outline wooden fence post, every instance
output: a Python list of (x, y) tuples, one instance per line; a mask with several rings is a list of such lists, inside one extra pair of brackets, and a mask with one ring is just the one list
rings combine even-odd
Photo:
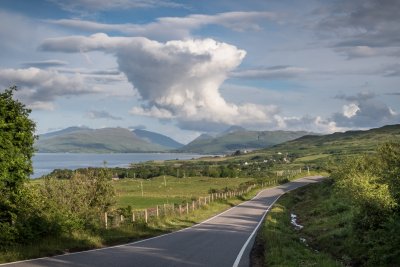
[(179, 204), (179, 214), (181, 217), (182, 213), (182, 206), (183, 205)]
[(108, 216), (106, 211), (104, 214), (105, 226), (105, 228), (108, 229)]
[(144, 211), (145, 217), (145, 221), (147, 225), (148, 222), (148, 213), (146, 208)]
[(194, 212), (195, 209), (195, 201), (192, 201), (192, 208)]
[(135, 215), (133, 210), (132, 213), (132, 222), (135, 222)]
[(159, 215), (159, 207), (157, 204), (156, 209), (156, 216), (158, 219)]

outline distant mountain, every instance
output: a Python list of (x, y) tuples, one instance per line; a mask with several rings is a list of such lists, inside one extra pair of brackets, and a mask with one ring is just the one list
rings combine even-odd
[[(142, 132), (138, 134), (127, 129), (123, 128), (111, 128), (95, 129), (76, 127), (72, 127), (58, 131), (41, 135), (35, 144), (35, 146), (39, 152), (48, 152), (53, 153), (57, 152), (82, 153), (118, 153), (151, 152), (165, 152), (176, 148), (176, 143), (168, 137), (149, 132), (146, 134), (149, 136), (153, 136), (152, 138), (148, 137), (144, 138)], [(153, 142), (153, 140), (158, 138), (158, 142)], [(167, 145), (168, 142), (174, 145)]]
[(300, 131), (249, 131), (241, 127), (232, 127), (214, 137), (210, 135), (202, 135), (180, 149), (178, 151), (194, 153), (211, 154), (229, 153), (238, 150), (245, 150), (260, 149), (272, 146), (286, 141), (295, 139), (311, 133)]
[(136, 129), (132, 131), (135, 135), (150, 142), (150, 143), (157, 144), (170, 148), (177, 149), (183, 147), (184, 145), (176, 141), (171, 138), (161, 134), (144, 130), (138, 129)]

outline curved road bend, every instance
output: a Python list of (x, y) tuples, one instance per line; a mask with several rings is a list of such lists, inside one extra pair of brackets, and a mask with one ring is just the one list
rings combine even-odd
[(49, 266), (53, 267), (76, 266), (80, 267), (95, 266), (147, 266), (151, 267), (160, 266), (164, 267), (171, 266), (205, 266), (209, 267), (238, 266), (249, 266), (249, 257), (255, 234), (257, 229), (269, 208), (280, 196), (289, 191), (308, 184), (321, 181), (324, 177), (315, 176), (298, 179), (283, 185), (261, 191), (256, 197), (195, 226), (173, 233), (128, 244), (106, 248), (82, 252), (66, 254), (58, 256), (5, 264), (0, 266), (15, 267), (28, 267)]

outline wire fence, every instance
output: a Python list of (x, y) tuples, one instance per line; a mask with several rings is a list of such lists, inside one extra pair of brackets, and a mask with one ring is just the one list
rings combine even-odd
[(180, 204), (172, 203), (174, 204), (167, 204), (157, 205), (154, 207), (143, 209), (136, 209), (123, 212), (119, 209), (109, 211), (104, 213), (101, 217), (101, 221), (106, 229), (118, 227), (125, 223), (147, 223), (167, 217), (175, 217), (187, 215), (216, 201), (226, 200), (239, 197), (242, 197), (258, 186), (262, 188), (277, 185), (288, 181), (288, 177), (301, 173), (301, 169), (299, 170), (292, 170), (276, 171), (277, 177), (276, 179), (270, 179), (259, 184), (253, 184), (248, 186), (247, 188), (234, 190), (225, 192), (217, 192), (208, 194), (208, 195), (199, 197), (195, 200), (184, 202)]

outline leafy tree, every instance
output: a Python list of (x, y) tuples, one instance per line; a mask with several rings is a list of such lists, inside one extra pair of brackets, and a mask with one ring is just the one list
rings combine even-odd
[(0, 93), (0, 226), (1, 230), (14, 223), (18, 216), (18, 205), (23, 193), (22, 189), (24, 184), (28, 179), (33, 170), (31, 161), (34, 151), (33, 145), (35, 138), (34, 132), (35, 130), (35, 123), (29, 118), (30, 110), (25, 107), (25, 105), (18, 101), (13, 99), (13, 94), (17, 89), (15, 85)]

